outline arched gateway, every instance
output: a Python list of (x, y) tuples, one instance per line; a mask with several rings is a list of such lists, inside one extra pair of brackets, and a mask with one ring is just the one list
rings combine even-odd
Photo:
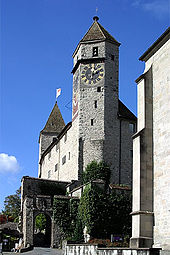
[[(54, 221), (53, 216), (53, 199), (55, 195), (65, 195), (66, 186), (70, 183), (66, 182), (61, 182), (36, 178), (28, 177), (26, 176), (22, 178), (21, 193), (21, 230), (23, 234), (24, 247), (30, 246), (44, 246), (57, 247), (60, 242), (60, 230)], [(46, 242), (42, 245), (43, 235), (39, 235), (39, 239), (36, 234), (35, 227), (35, 222), (36, 218), (39, 214), (43, 214), (46, 219), (46, 226), (44, 234), (44, 239)]]

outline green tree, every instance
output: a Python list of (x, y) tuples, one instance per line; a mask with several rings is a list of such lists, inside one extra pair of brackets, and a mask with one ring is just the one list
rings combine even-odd
[(21, 188), (19, 188), (14, 195), (10, 195), (6, 197), (5, 196), (4, 205), (4, 211), (3, 209), (2, 213), (9, 217), (10, 216), (14, 218), (14, 221), (18, 221), (18, 219), (20, 211), (21, 197), (20, 199), (21, 195)]
[(130, 214), (131, 210), (131, 192), (124, 190), (121, 191), (117, 190), (112, 191), (110, 194), (105, 191), (97, 187), (92, 187), (89, 185), (87, 185), (80, 200), (78, 211), (83, 228), (86, 226), (89, 234), (94, 238), (110, 238), (110, 234), (117, 234), (129, 236), (131, 235), (131, 218)]
[(45, 215), (41, 213), (41, 214), (38, 215), (35, 220), (35, 226), (37, 230), (38, 228), (40, 232), (46, 228), (46, 219)]
[(105, 162), (101, 161), (99, 163), (95, 161), (92, 161), (92, 162), (88, 164), (84, 172), (83, 173), (83, 182), (84, 184), (88, 182), (93, 180), (100, 179), (104, 180), (107, 183), (105, 184), (109, 184), (110, 174), (110, 168)]

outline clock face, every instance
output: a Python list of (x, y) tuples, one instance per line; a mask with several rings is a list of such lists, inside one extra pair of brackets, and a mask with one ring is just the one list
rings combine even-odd
[(84, 83), (92, 85), (95, 84), (103, 79), (104, 75), (104, 68), (102, 64), (92, 63), (93, 64), (89, 64), (85, 65), (82, 71), (81, 75), (81, 79)]

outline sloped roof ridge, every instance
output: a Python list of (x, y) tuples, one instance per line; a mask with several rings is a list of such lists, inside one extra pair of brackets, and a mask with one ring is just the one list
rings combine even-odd
[(99, 27), (100, 27), (100, 28), (106, 39), (113, 41), (119, 45), (121, 44), (106, 30), (101, 24), (97, 22)]
[(42, 129), (41, 133), (46, 132), (53, 132), (60, 133), (63, 128), (65, 125), (64, 121), (58, 106), (56, 102), (49, 116), (44, 128)]
[(119, 117), (124, 118), (135, 121), (137, 120), (137, 118), (125, 104), (119, 99), (118, 102), (118, 111)]
[[(91, 31), (93, 27), (97, 24), (99, 23), (96, 21), (94, 21), (86, 33), (80, 41), (81, 42), (92, 40), (94, 39), (88, 39), (90, 40), (86, 39), (84, 38), (86, 38), (88, 34), (90, 34)], [(99, 28), (100, 33), (101, 31), (100, 26)], [(105, 39), (104, 37), (103, 39)], [(104, 36), (104, 35), (103, 34), (103, 36)], [(101, 38), (100, 37), (100, 39), (101, 39)], [(95, 40), (96, 40), (96, 39), (95, 38)]]
[[(84, 36), (81, 40), (80, 43), (83, 42), (87, 41), (100, 40), (107, 40), (109, 41), (117, 44), (120, 45), (120, 43), (105, 29), (99, 22), (95, 21), (93, 23), (88, 30)], [(91, 38), (92, 32), (91, 32), (93, 28), (96, 24), (96, 27), (98, 27), (98, 33), (97, 37), (95, 32), (94, 37), (95, 38)], [(89, 34), (89, 39), (88, 37)]]

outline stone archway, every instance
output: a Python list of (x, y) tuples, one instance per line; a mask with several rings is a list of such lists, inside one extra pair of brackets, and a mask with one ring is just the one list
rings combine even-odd
[(60, 229), (54, 221), (53, 216), (53, 200), (55, 196), (55, 193), (60, 193), (63, 195), (66, 191), (66, 186), (70, 183), (66, 182), (61, 182), (50, 180), (46, 180), (37, 178), (27, 177), (27, 176), (22, 178), (21, 193), (21, 209), (20, 226), (20, 230), (23, 234), (24, 247), (33, 246), (35, 242), (34, 237), (35, 227), (34, 229), (35, 219), (41, 213), (45, 215), (47, 220), (47, 225), (50, 226), (46, 230), (47, 245), (53, 247), (59, 247), (61, 239), (61, 233)]
[(52, 247), (56, 246), (54, 245), (55, 241), (53, 236), (55, 225), (52, 218), (53, 213), (52, 208), (52, 198), (49, 196), (42, 196), (38, 195), (38, 196), (29, 197), (27, 196), (25, 197), (23, 205), (23, 233), (24, 245), (25, 247), (29, 245), (34, 246), (35, 242), (34, 238), (35, 230), (35, 221), (36, 217), (40, 214), (44, 214), (46, 218), (47, 224), (46, 232), (45, 234), (46, 246)]
[(36, 247), (50, 247), (51, 245), (52, 226), (52, 221), (51, 217), (48, 213), (40, 212), (34, 215), (34, 220), (33, 241), (33, 245)]

